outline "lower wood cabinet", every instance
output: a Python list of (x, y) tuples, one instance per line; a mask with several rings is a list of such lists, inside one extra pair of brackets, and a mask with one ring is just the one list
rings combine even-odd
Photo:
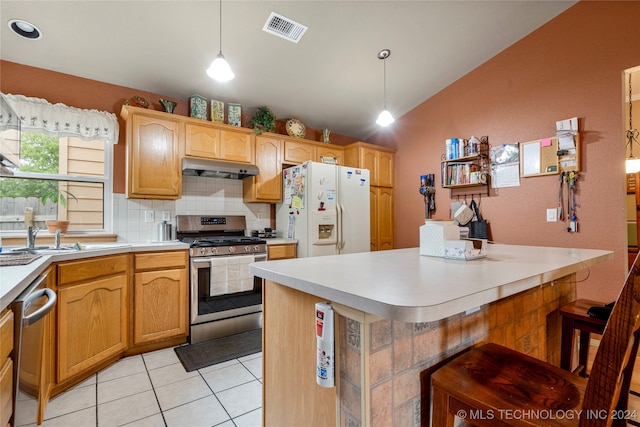
[(140, 253), (134, 254), (134, 279), (133, 286), (134, 290), (133, 299), (133, 345), (143, 344), (174, 337), (186, 337), (188, 333), (188, 297), (189, 293), (188, 284), (188, 251), (176, 251), (174, 252)]
[(63, 382), (94, 367), (103, 361), (123, 353), (127, 345), (127, 339), (129, 304), (129, 277), (128, 272), (129, 256), (125, 254), (58, 263), (57, 354), (57, 382)]
[(370, 229), (371, 251), (384, 250), (389, 250), (395, 248), (394, 219), (394, 197), (392, 188), (384, 187), (371, 187), (370, 192), (370, 204), (371, 208), (370, 215)]
[(13, 349), (14, 339), (14, 316), (11, 308), (7, 308), (0, 313), (0, 426), (6, 426), (12, 416), (13, 406), (13, 362), (10, 356)]
[(267, 260), (271, 260), (286, 259), (296, 258), (297, 254), (297, 243), (285, 243), (281, 244), (267, 244)]

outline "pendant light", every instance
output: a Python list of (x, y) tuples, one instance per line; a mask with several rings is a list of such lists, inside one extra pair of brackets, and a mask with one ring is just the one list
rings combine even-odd
[(222, 37), (222, 0), (220, 0), (220, 12), (219, 16), (220, 24), (219, 26), (220, 30), (220, 49), (219, 53), (214, 60), (210, 66), (207, 70), (207, 74), (212, 78), (217, 81), (222, 82), (226, 82), (232, 80), (236, 75), (233, 73), (229, 64), (222, 53), (221, 43)]
[(395, 120), (391, 114), (387, 109), (386, 102), (386, 60), (390, 55), (390, 49), (383, 49), (378, 53), (377, 57), (383, 61), (384, 79), (384, 109), (379, 115), (376, 121), (377, 124), (384, 127), (388, 126), (394, 122)]
[(625, 165), (627, 174), (632, 173), (636, 173), (640, 171), (640, 158), (634, 157), (633, 152), (633, 146), (635, 142), (637, 145), (638, 130), (633, 128), (632, 121), (632, 89), (631, 80), (633, 74), (629, 73), (629, 119), (629, 128), (626, 132), (627, 145), (629, 148), (629, 156), (626, 160)]

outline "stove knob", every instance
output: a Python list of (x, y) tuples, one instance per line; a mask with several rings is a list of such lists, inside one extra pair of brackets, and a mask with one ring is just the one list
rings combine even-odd
[(260, 246), (256, 245), (253, 247), (253, 251), (255, 252), (258, 252), (259, 251), (259, 247)]
[(215, 255), (218, 254), (218, 248), (216, 247), (212, 247), (210, 250), (211, 255)]
[(249, 246), (245, 246), (244, 248), (244, 252), (251, 252), (251, 247)]
[(205, 255), (206, 249), (207, 248), (200, 248), (200, 253), (201, 255)]
[(235, 253), (236, 251), (236, 247), (232, 246), (231, 245), (228, 249), (229, 253)]

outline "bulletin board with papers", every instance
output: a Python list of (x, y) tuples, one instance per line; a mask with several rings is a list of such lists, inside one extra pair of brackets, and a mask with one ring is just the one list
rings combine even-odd
[(547, 138), (520, 143), (520, 154), (521, 158), (520, 167), (520, 177), (528, 177), (558, 174), (562, 172), (575, 171), (580, 171), (580, 136), (577, 130), (578, 129), (577, 118), (564, 120), (556, 123), (557, 131), (556, 136)]

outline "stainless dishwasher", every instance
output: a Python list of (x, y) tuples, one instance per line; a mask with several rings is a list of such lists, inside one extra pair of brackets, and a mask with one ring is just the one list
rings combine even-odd
[(44, 416), (42, 407), (39, 402), (47, 392), (44, 388), (49, 386), (45, 376), (47, 372), (43, 370), (42, 360), (45, 350), (45, 334), (49, 333), (46, 327), (45, 317), (54, 307), (56, 303), (56, 295), (54, 290), (46, 287), (47, 274), (40, 276), (30, 284), (26, 290), (13, 302), (13, 308), (15, 321), (14, 348), (14, 397), (13, 426), (17, 427), (27, 425), (40, 424)]

